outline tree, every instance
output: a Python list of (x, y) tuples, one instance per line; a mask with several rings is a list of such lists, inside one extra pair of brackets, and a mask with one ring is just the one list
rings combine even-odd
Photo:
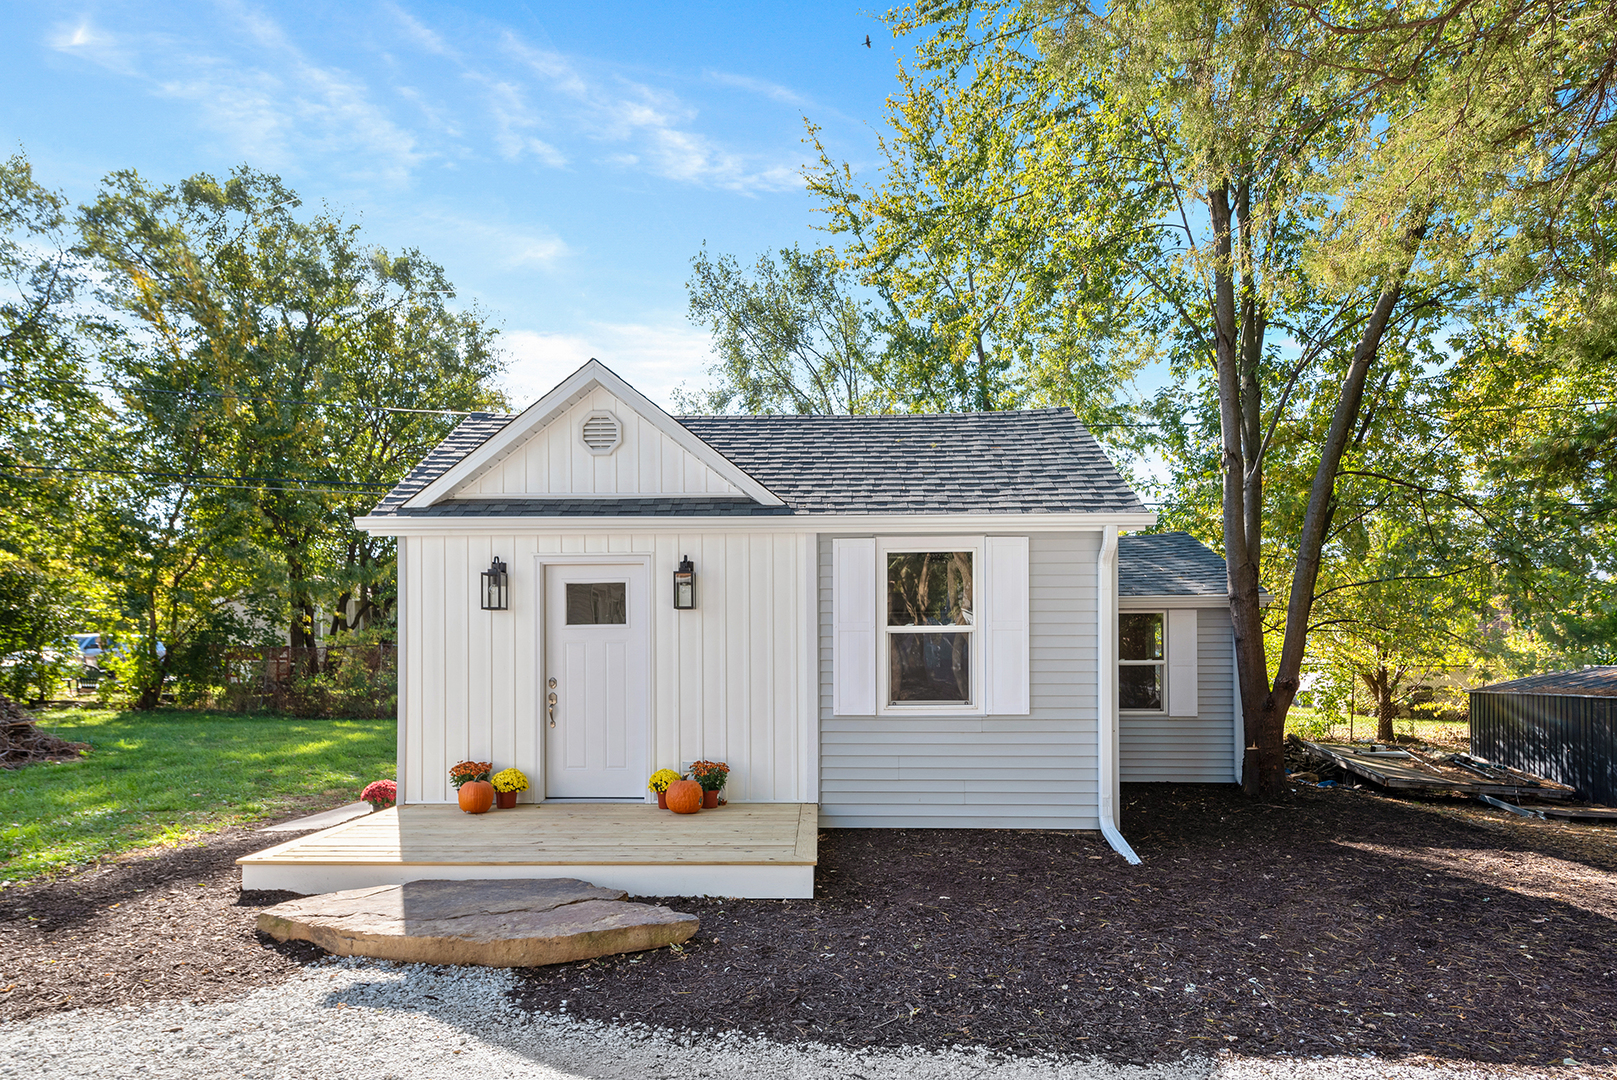
[(1514, 306), (1495, 319), (1477, 321), (1453, 339), (1454, 358), (1444, 403), (1455, 445), (1476, 463), (1473, 483), (1495, 522), (1484, 540), (1500, 567), (1514, 622), (1541, 635), (1559, 655), (1554, 663), (1617, 663), (1617, 406), (1611, 390), (1617, 383), (1617, 324), (1584, 294), (1549, 296), (1540, 304)]
[[(1351, 82), (1321, 68), (1283, 61), (1307, 29), (1301, 12), (1240, 3), (1139, 0), (1105, 9), (995, 4), (917, 8), (898, 17), (897, 32), (929, 31), (920, 62), (930, 78), (895, 103), (895, 128), (929, 133), (904, 145), (904, 168), (888, 170), (881, 197), (843, 203), (887, 223), (969, 220), (971, 235), (994, 235), (985, 222), (1038, 222), (1037, 243), (1010, 246), (1027, 265), (1016, 277), (1041, 283), (1022, 295), (1026, 311), (1040, 311), (1041, 297), (1063, 298), (1067, 325), (1105, 327), (1116, 340), (1097, 386), (1118, 375), (1116, 357), (1168, 357), (1180, 391), (1156, 403), (1163, 423), (1208, 406), (1217, 418), (1219, 498), (1248, 743), (1258, 749), (1248, 775), (1264, 793), (1280, 788), (1284, 715), (1297, 689), (1307, 627), (1344, 456), (1366, 424), (1365, 395), (1389, 330), (1428, 317), (1443, 280), (1428, 280), (1420, 257), (1428, 244), (1449, 239), (1450, 220), (1432, 183), (1412, 188), (1374, 236), (1361, 229), (1351, 250), (1339, 243), (1356, 190), (1351, 176), (1375, 174), (1388, 120), (1409, 102), (1388, 96), (1370, 110)], [(1267, 514), (1277, 501), (1305, 506), (1292, 542), (1284, 642), (1272, 684), (1259, 602)], [(1302, 487), (1276, 492), (1266, 488), (1266, 458), (1299, 416), (1325, 418), (1294, 477)], [(911, 175), (950, 157), (937, 146), (1003, 145), (1000, 129), (1018, 132), (1016, 152), (962, 154), (992, 168), (943, 174), (917, 186)], [(906, 211), (918, 186), (979, 209), (977, 218), (940, 200), (914, 215)], [(923, 128), (913, 116), (949, 118)], [(1005, 298), (990, 296), (989, 308), (1008, 309)]]
[(926, 79), (901, 69), (901, 93), (890, 100), (891, 135), (881, 139), (880, 183), (862, 183), (847, 165), (833, 161), (810, 127), (821, 159), (806, 175), (810, 192), (820, 198), (829, 231), (845, 240), (842, 258), (882, 299), (896, 345), (884, 358), (885, 381), (896, 399), (919, 411), (983, 411), (1032, 404), (1064, 404), (1109, 435), (1124, 432), (1115, 396), (1139, 366), (1139, 357), (1109, 348), (1109, 331), (1133, 298), (1113, 292), (1109, 271), (1139, 239), (1121, 220), (1128, 209), (1111, 208), (1115, 231), (1099, 243), (1072, 225), (1103, 212), (1117, 177), (1117, 158), (1099, 151), (1096, 129), (1069, 121), (1083, 95), (1059, 80), (1041, 78), (1039, 56), (1026, 48), (1027, 13), (1013, 10), (988, 56), (966, 44), (960, 25), (947, 25), (920, 47), (917, 64)]
[(76, 303), (83, 283), (83, 266), (73, 251), (69, 203), (36, 181), (28, 161), (20, 153), (0, 164), (0, 401), (0, 519), (0, 555), (6, 600), (0, 603), (0, 654), (25, 653), (9, 670), (13, 692), (47, 696), (68, 631), (95, 627), (101, 612), (101, 589), (76, 555), (89, 527), (81, 509), (94, 504), (103, 477), (94, 471), (109, 410), (85, 384), (84, 333), (93, 327)]
[(371, 618), (385, 610), (384, 583), (391, 575), (391, 546), (354, 531), (351, 523), (455, 422), (444, 410), (472, 410), (502, 403), (486, 382), (500, 367), (484, 317), (450, 308), (454, 293), (440, 269), (412, 250), (395, 256), (361, 242), (358, 228), (325, 215), (299, 219), (299, 198), (276, 178), (243, 167), (222, 182), (202, 173), (174, 186), (154, 187), (132, 172), (114, 173), (80, 219), (85, 249), (107, 273), (105, 299), (136, 322), (121, 347), (106, 354), (129, 409), (155, 446), (185, 462), (184, 476), (239, 495), (220, 498), (222, 528), (230, 498), (245, 498), (250, 517), (249, 545), (263, 554), (253, 580), (278, 579), (292, 646), (314, 645), (316, 612), (331, 611), (334, 629)]
[(858, 285), (828, 248), (805, 253), (796, 246), (780, 250), (778, 261), (767, 253), (756, 260), (749, 277), (731, 255), (709, 258), (705, 250), (692, 259), (693, 275), (688, 284), (691, 319), (711, 327), (719, 362), (711, 369), (716, 384), (700, 392), (677, 394), (678, 406), (693, 412), (724, 412), (735, 407), (746, 413), (859, 413), (887, 411), (879, 367), (888, 343), (872, 304), (857, 298)]

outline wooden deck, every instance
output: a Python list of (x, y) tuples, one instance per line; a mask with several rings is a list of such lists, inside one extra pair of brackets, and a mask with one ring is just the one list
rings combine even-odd
[(812, 897), (819, 811), (815, 804), (737, 803), (691, 815), (676, 815), (646, 804), (558, 803), (551, 802), (469, 816), (450, 804), (416, 804), (371, 814), (239, 859), (243, 889), (282, 889), (306, 894), (427, 879), (575, 877), (642, 896), (714, 895), (765, 898)]

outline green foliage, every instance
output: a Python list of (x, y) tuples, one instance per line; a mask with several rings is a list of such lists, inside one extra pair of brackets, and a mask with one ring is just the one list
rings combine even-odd
[(715, 383), (704, 390), (676, 395), (678, 405), (689, 412), (798, 413), (862, 413), (887, 411), (892, 402), (881, 392), (881, 361), (889, 346), (874, 307), (855, 298), (859, 290), (856, 281), (829, 250), (804, 252), (795, 246), (780, 250), (778, 262), (768, 254), (758, 257), (749, 274), (729, 255), (710, 258), (704, 250), (693, 259), (693, 275), (688, 284), (691, 319), (711, 327), (718, 361), (711, 370)]
[(64, 584), (23, 560), (0, 554), (0, 659), (0, 693), (17, 700), (40, 701), (50, 698), (55, 687), (79, 665), (66, 639), (74, 628), (68, 591)]
[(352, 527), (351, 523), (454, 425), (449, 417), (379, 407), (474, 409), (502, 403), (485, 384), (499, 369), (491, 330), (480, 313), (452, 311), (453, 291), (439, 268), (414, 251), (393, 254), (362, 244), (357, 227), (325, 215), (298, 217), (299, 198), (274, 177), (242, 167), (223, 182), (202, 173), (174, 186), (154, 187), (132, 172), (114, 173), (80, 220), (87, 250), (106, 273), (105, 299), (137, 322), (105, 355), (111, 369), (134, 389), (123, 392), (132, 434), (159, 459), (185, 464), (185, 473), (210, 482), (190, 488), (171, 484), (162, 494), (195, 503), (199, 547), (240, 546), (231, 564), (249, 567), (252, 582), (270, 587), (281, 613), (268, 620), (261, 596), (231, 596), (252, 609), (255, 624), (288, 626), (292, 646), (312, 646), (316, 610), (335, 612), (334, 629), (367, 622), (389, 616), (392, 546)]
[(5, 773), (6, 783), (0, 787), (0, 856), (6, 880), (23, 881), (135, 849), (179, 844), (214, 831), (300, 809), (318, 809), (355, 799), (368, 781), (394, 773), (395, 723), (389, 720), (294, 721), (283, 718), (206, 715), (165, 712), (73, 711), (43, 714), (42, 725), (65, 739), (90, 743), (92, 752), (78, 761), (37, 765)]
[(364, 242), (357, 228), (330, 215), (301, 214), (299, 198), (275, 177), (242, 167), (223, 180), (202, 174), (162, 187), (126, 170), (108, 176), (96, 201), (78, 210), (39, 185), (20, 155), (0, 167), (0, 363), (0, 394), (1, 550), (37, 567), (79, 611), (72, 630), (115, 629), (128, 646), (107, 689), (117, 701), (153, 708), (178, 680), (186, 697), (200, 697), (227, 650), (257, 643), (314, 644), (317, 617), (329, 618), (330, 633), (392, 625), (394, 542), (357, 531), (351, 523), (451, 429), (456, 418), (432, 410), (501, 406), (489, 383), (499, 366), (492, 328), (477, 310), (460, 310), (440, 269), (413, 250), (389, 253)]

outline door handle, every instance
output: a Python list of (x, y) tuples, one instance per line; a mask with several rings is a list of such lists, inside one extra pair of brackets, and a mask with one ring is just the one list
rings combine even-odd
[(547, 701), (547, 709), (549, 720), (549, 728), (556, 728), (556, 723), (554, 715), (554, 711), (557, 701), (557, 694), (553, 691), (548, 694)]

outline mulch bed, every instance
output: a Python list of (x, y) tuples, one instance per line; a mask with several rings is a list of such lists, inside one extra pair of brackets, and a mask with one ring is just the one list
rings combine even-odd
[[(854, 1046), (980, 1046), (1011, 1053), (1076, 1052), (1136, 1063), (1228, 1050), (1255, 1055), (1361, 1052), (1495, 1063), (1617, 1063), (1617, 830), (1605, 825), (1527, 821), (1461, 801), (1389, 799), (1365, 790), (1302, 789), (1280, 804), (1251, 803), (1223, 786), (1126, 786), (1124, 830), (1147, 862), (1130, 868), (1091, 835), (1026, 831), (830, 830), (822, 834), (817, 898), (811, 901), (664, 900), (702, 918), (702, 932), (682, 948), (519, 972), (515, 998), (525, 1008), (700, 1031), (714, 1028)], [(257, 911), (292, 894), (240, 892), (235, 858), (289, 837), (233, 830), (196, 845), (139, 855), (66, 877), (0, 890), (0, 1023), (64, 1009), (175, 999), (221, 1000), (279, 981), (322, 953), (306, 943), (277, 944), (254, 930)]]
[(1126, 786), (1124, 831), (1146, 862), (1130, 868), (1093, 836), (1042, 832), (947, 830), (829, 830), (821, 835), (817, 896), (813, 901), (662, 901), (702, 917), (701, 933), (682, 948), (523, 971), (514, 996), (525, 1008), (674, 1028), (723, 1029), (854, 1046), (981, 1046), (1010, 1053), (1075, 1052), (1142, 1064), (1228, 1049), (1246, 1055), (1372, 1053), (1506, 1064), (1617, 1063), (1617, 832), (1606, 826), (1521, 821), (1459, 800), (1390, 799), (1365, 790), (1302, 788), (1280, 804), (1252, 803), (1225, 786)]
[(201, 844), (132, 855), (76, 874), (0, 890), (0, 1024), (58, 1010), (182, 999), (202, 1002), (232, 998), (283, 978), (323, 952), (303, 943), (278, 944), (255, 931), (256, 911), (294, 895), (277, 892), (242, 893), (236, 858), (295, 836), (235, 830), (214, 835)]

